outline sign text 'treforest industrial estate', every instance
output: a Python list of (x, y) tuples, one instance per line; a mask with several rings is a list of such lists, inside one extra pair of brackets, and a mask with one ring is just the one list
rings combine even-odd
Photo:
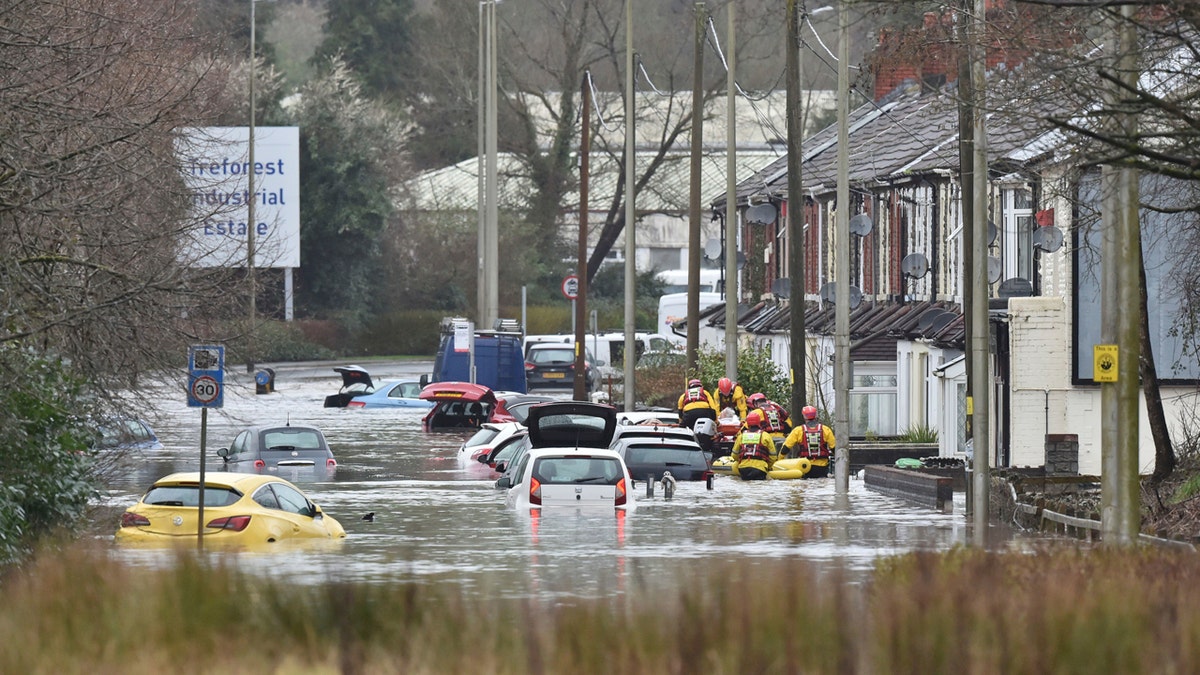
[[(185, 182), (191, 193), (198, 225), (188, 232), (181, 246), (181, 261), (195, 267), (246, 267), (248, 238), (247, 224), (250, 199), (249, 127), (205, 127), (186, 129), (178, 145)], [(300, 263), (299, 127), (256, 127), (254, 149), (254, 247), (256, 267), (298, 267)]]

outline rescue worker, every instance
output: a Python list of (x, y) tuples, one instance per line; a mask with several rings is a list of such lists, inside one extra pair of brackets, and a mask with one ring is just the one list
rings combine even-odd
[(748, 397), (747, 401), (751, 409), (757, 409), (762, 413), (763, 429), (774, 436), (786, 437), (792, 429), (790, 418), (786, 410), (778, 404), (770, 400), (760, 392), (756, 392)]
[(748, 413), (744, 430), (739, 433), (731, 452), (733, 461), (732, 472), (744, 480), (765, 480), (778, 455), (772, 436), (762, 428), (763, 417), (760, 411), (754, 410)]
[(716, 419), (717, 409), (712, 398), (704, 388), (700, 379), (691, 379), (684, 393), (680, 396), (677, 406), (681, 426), (692, 430), (696, 421), (700, 419)]
[(748, 411), (746, 397), (743, 389), (740, 384), (734, 382), (729, 378), (722, 377), (718, 382), (717, 389), (712, 392), (712, 396), (715, 402), (718, 413), (727, 408), (733, 408), (738, 412), (739, 422), (744, 422)]
[(832, 429), (817, 420), (817, 409), (813, 406), (805, 406), (802, 410), (803, 423), (793, 429), (784, 442), (783, 457), (807, 457), (811, 462), (811, 468), (806, 477), (818, 478), (827, 476), (836, 445), (836, 441)]

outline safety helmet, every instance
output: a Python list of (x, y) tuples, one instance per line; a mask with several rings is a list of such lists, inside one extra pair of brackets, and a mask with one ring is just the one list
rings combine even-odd
[(732, 381), (728, 378), (723, 378), (725, 377), (719, 379), (718, 385), (718, 389), (721, 394), (726, 395), (730, 395), (732, 391), (733, 387)]
[(802, 408), (802, 414), (805, 420), (811, 421), (816, 420), (817, 416), (817, 409), (813, 406), (809, 405)]
[(765, 394), (757, 392), (752, 394), (747, 398), (747, 402), (752, 405), (756, 407), (767, 401)]
[(688, 388), (699, 387), (703, 387), (702, 382), (698, 379), (691, 379), (688, 383)]
[(748, 427), (753, 428), (759, 428), (763, 422), (762, 414), (756, 410), (748, 413), (745, 420)]

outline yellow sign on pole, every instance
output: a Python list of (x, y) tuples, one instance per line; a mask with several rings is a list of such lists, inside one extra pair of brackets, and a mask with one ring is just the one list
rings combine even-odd
[(1118, 346), (1111, 344), (1094, 345), (1094, 382), (1118, 382)]

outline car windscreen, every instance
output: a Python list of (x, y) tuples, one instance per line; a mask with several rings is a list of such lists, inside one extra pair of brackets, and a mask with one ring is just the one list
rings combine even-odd
[(700, 448), (655, 445), (649, 446), (633, 445), (628, 447), (624, 455), (627, 464), (636, 465), (689, 466), (706, 466), (706, 460)]
[[(199, 503), (199, 485), (167, 485), (152, 487), (143, 498), (143, 503), (151, 505), (198, 507)], [(239, 500), (242, 494), (231, 488), (206, 484), (204, 494), (204, 503), (206, 507), (218, 507), (231, 505)]]
[(538, 458), (533, 467), (533, 476), (543, 484), (616, 484), (625, 476), (619, 459), (611, 457), (580, 456), (547, 456)]
[(321, 436), (317, 431), (312, 430), (288, 428), (264, 431), (262, 437), (264, 450), (322, 450)]

